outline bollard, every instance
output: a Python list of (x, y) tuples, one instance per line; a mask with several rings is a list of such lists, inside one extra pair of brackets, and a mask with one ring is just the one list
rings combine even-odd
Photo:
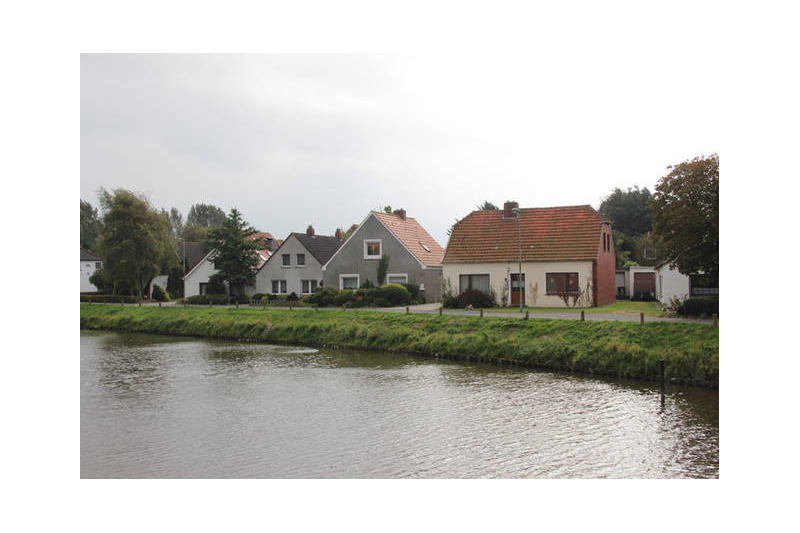
[(714, 326), (718, 326), (718, 316), (715, 312), (712, 316), (713, 318), (713, 324)]
[(439, 312), (439, 316), (442, 316), (442, 311), (443, 309), (440, 305)]
[(643, 325), (644, 325), (644, 312), (640, 313), (640, 324)]
[(408, 305), (407, 307), (406, 305), (406, 314), (409, 314), (410, 312)]
[(159, 307), (162, 307), (162, 303), (160, 300), (158, 303)]
[(529, 320), (529, 310), (527, 310), (526, 309), (525, 318), (526, 321)]
[(585, 321), (585, 311), (583, 310), (581, 310), (580, 316), (580, 320), (583, 321)]
[(484, 312), (482, 308), (480, 310), (480, 317), (483, 317)]

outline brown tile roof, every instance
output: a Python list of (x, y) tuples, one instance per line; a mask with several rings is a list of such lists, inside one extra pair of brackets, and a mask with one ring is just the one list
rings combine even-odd
[[(602, 217), (589, 205), (576, 206), (521, 209), (520, 227), (523, 261), (544, 261), (597, 259), (601, 243), (601, 231)], [(517, 219), (503, 219), (503, 210), (474, 211), (454, 225), (444, 257), (443, 263), (465, 262), (517, 261), (519, 257), (518, 224)]]
[(414, 218), (408, 217), (404, 220), (398, 215), (373, 211), (372, 213), (386, 226), (417, 259), (426, 266), (441, 267), (441, 260), (444, 250)]

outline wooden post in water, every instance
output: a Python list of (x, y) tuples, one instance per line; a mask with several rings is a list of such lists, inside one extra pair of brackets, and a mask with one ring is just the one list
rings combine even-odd
[(665, 388), (665, 361), (666, 360), (662, 359), (659, 361), (660, 373), (660, 387), (662, 395), (663, 395)]
[(644, 325), (644, 312), (640, 313), (640, 324), (643, 325)]
[(581, 310), (580, 316), (580, 320), (583, 321), (585, 321), (585, 311), (583, 310)]

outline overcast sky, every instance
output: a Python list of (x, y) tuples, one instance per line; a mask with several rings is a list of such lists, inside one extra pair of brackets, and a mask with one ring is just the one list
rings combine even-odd
[(236, 206), (252, 226), (281, 238), (312, 224), (319, 234), (332, 234), (337, 227), (361, 222), (370, 210), (387, 205), (406, 208), (444, 247), (448, 228), (486, 199), (500, 206), (506, 200), (517, 200), (522, 207), (590, 204), (595, 207), (616, 187), (647, 187), (652, 190), (668, 165), (718, 151), (714, 93), (701, 80), (715, 73), (701, 56), (688, 59), (683, 54), (645, 55), (626, 47), (589, 48), (585, 46), (549, 55), (81, 55), (81, 198), (97, 206), (97, 188), (125, 188), (146, 194), (155, 207), (177, 207), (185, 217), (193, 203), (215, 204), (227, 212)]

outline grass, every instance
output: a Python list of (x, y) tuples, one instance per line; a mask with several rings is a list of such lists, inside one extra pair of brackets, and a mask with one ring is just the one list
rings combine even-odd
[(80, 328), (251, 340), (306, 345), (334, 345), (361, 349), (392, 350), (430, 355), (443, 354), (458, 357), (470, 356), (500, 362), (513, 362), (575, 372), (609, 374), (623, 377), (658, 380), (659, 359), (665, 359), (667, 378), (698, 384), (719, 385), (719, 329), (709, 324), (659, 323), (640, 324), (620, 321), (585, 321), (550, 319), (522, 320), (518, 317), (483, 317), (452, 315), (407, 314), (367, 311), (315, 311), (311, 309), (288, 309), (145, 307), (93, 304), (80, 304)]
[[(641, 313), (651, 317), (662, 317), (668, 315), (664, 312), (659, 310), (655, 302), (618, 301), (612, 304), (600, 307), (576, 308), (563, 306), (559, 307), (524, 307), (522, 311), (528, 310), (532, 312), (551, 313), (565, 312), (566, 313), (577, 313), (582, 310), (587, 314), (608, 314), (637, 316)], [(501, 307), (497, 308), (485, 309), (485, 311), (498, 312), (519, 313), (519, 307)]]

